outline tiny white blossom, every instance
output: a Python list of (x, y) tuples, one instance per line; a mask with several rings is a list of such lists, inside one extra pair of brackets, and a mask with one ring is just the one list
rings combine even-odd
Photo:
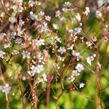
[(2, 11), (0, 14), (0, 18), (1, 16), (3, 18), (5, 15), (4, 11), (3, 13)]
[(50, 21), (51, 19), (51, 17), (49, 16), (45, 16), (45, 20)]
[(87, 16), (90, 12), (90, 11), (89, 7), (86, 7), (85, 10), (84, 14)]
[(93, 54), (93, 55), (86, 58), (88, 64), (91, 66), (92, 62), (93, 61), (94, 61), (95, 56), (96, 58), (96, 54)]
[(19, 53), (19, 51), (17, 50), (13, 50), (11, 54), (14, 55), (20, 54)]
[(84, 83), (80, 83), (79, 88), (82, 88), (86, 85)]
[(21, 37), (17, 37), (15, 40), (15, 43), (20, 45), (21, 44), (22, 44), (23, 39)]
[(74, 31), (72, 31), (74, 36), (75, 36), (80, 33), (81, 33), (82, 29), (81, 27), (77, 27), (72, 30)]
[(42, 45), (45, 45), (45, 40), (43, 39), (36, 39), (36, 46), (38, 46), (38, 47)]
[(66, 51), (65, 47), (60, 47), (58, 50), (58, 51), (60, 54), (64, 54)]
[(97, 18), (101, 18), (102, 17), (102, 13), (101, 12), (97, 10), (96, 12), (96, 16)]
[(60, 18), (61, 14), (62, 13), (58, 10), (57, 12), (56, 10), (55, 17), (58, 18), (56, 17)]
[(73, 82), (75, 79), (74, 75), (70, 75), (72, 76), (68, 77), (68, 81), (70, 82)]
[(35, 15), (31, 10), (30, 13), (30, 18), (33, 20), (37, 19), (37, 15)]
[(79, 74), (77, 70), (73, 70), (72, 73), (72, 75), (76, 76), (75, 77), (80, 75), (80, 72)]
[(93, 43), (91, 42), (93, 41), (86, 41), (86, 46), (92, 48)]
[(29, 59), (30, 57), (30, 52), (26, 51), (23, 51), (22, 53), (24, 60), (25, 58)]
[(76, 59), (78, 62), (81, 58), (81, 57), (80, 53), (74, 50), (73, 49), (72, 54)]
[(74, 46), (74, 44), (70, 45), (67, 49), (69, 50), (73, 50)]
[(76, 16), (75, 16), (79, 23), (81, 21), (81, 17), (80, 13), (77, 13)]
[(4, 48), (7, 48), (11, 46), (11, 42), (6, 43), (4, 44)]
[(58, 24), (53, 23), (53, 28), (56, 30), (60, 29), (59, 28)]
[(28, 74), (31, 76), (35, 76), (33, 75), (38, 74), (44, 70), (44, 66), (40, 64), (36, 65), (32, 65), (29, 71), (28, 70)]
[(63, 62), (65, 59), (65, 57), (58, 56), (58, 60)]
[(44, 16), (46, 14), (42, 11), (41, 11), (37, 14), (40, 16)]
[(57, 36), (56, 35), (55, 39), (57, 42), (61, 42), (61, 39)]
[(0, 86), (0, 91), (2, 91), (4, 93), (8, 94), (11, 89), (11, 88), (8, 83), (4, 84), (6, 85)]
[(40, 6), (41, 4), (41, 2), (36, 0), (35, 3), (36, 5)]
[(42, 53), (39, 52), (37, 55), (38, 62), (40, 63), (44, 63), (44, 58), (42, 54)]
[(82, 64), (78, 63), (75, 68), (78, 72), (80, 72), (84, 70), (84, 66)]
[(10, 18), (9, 16), (9, 22), (13, 24), (13, 22), (14, 24), (17, 20), (15, 16), (11, 16)]
[(33, 7), (35, 3), (33, 0), (29, 0), (28, 4), (29, 4), (30, 7)]
[(5, 54), (6, 54), (4, 51), (0, 50), (0, 58), (2, 58), (3, 59)]
[(42, 75), (44, 82), (47, 82), (47, 75), (45, 74)]

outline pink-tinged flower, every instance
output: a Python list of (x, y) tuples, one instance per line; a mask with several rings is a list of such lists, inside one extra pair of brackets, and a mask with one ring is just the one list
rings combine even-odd
[(82, 72), (84, 70), (84, 66), (82, 64), (78, 63), (75, 68), (78, 72)]
[(74, 50), (73, 49), (72, 54), (76, 59), (78, 62), (81, 58), (81, 57), (80, 53)]
[(58, 51), (60, 54), (64, 54), (66, 51), (65, 47), (60, 47), (58, 50)]
[(38, 47), (42, 45), (45, 45), (45, 40), (43, 39), (36, 39), (36, 46), (38, 46)]
[(36, 65), (33, 65), (31, 66), (29, 71), (28, 72), (29, 75), (33, 77), (34, 76), (36, 75), (34, 74), (39, 74), (40, 73), (44, 70), (44, 66), (40, 64)]
[(0, 91), (4, 93), (8, 94), (11, 89), (11, 88), (8, 83), (4, 84), (6, 85), (0, 86)]
[(23, 51), (22, 53), (24, 60), (25, 58), (29, 59), (30, 57), (30, 52), (26, 51)]
[(45, 16), (45, 20), (48, 21), (52, 20), (51, 19), (51, 17), (49, 16)]
[(94, 55), (87, 57), (87, 59), (86, 59), (88, 64), (91, 66), (92, 62), (93, 61), (94, 61), (95, 56), (96, 58), (96, 54), (92, 54)]

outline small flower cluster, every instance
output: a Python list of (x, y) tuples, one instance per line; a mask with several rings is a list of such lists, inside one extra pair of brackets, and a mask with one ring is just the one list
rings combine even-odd
[[(25, 76), (21, 79), (27, 81), (27, 74), (34, 82), (34, 78), (38, 80), (40, 83), (44, 83), (49, 82), (48, 76), (54, 75), (56, 79), (53, 83), (58, 81), (57, 78), (59, 79), (64, 78), (65, 81), (72, 82), (76, 81), (76, 78), (85, 71), (86, 68), (84, 64), (90, 65), (87, 67), (92, 67), (94, 61), (96, 57), (96, 53), (95, 53), (101, 37), (96, 37), (96, 35), (101, 36), (107, 41), (109, 40), (109, 31), (108, 27), (109, 27), (108, 23), (103, 27), (101, 25), (102, 22), (97, 22), (100, 20), (104, 22), (105, 16), (107, 19), (106, 13), (109, 13), (109, 7), (105, 6), (102, 11), (102, 9), (97, 9), (94, 15), (96, 22), (87, 28), (88, 22), (93, 20), (93, 16), (91, 20), (90, 17), (92, 15), (90, 7), (86, 6), (83, 11), (74, 6), (73, 3), (67, 2), (63, 3), (62, 7), (56, 7), (52, 9), (48, 10), (46, 4), (41, 1), (33, 0), (26, 0), (29, 2), (25, 2), (22, 0), (13, 0), (11, 4), (8, 7), (9, 17), (7, 17), (7, 22), (3, 20), (6, 13), (0, 13), (0, 24), (2, 24), (3, 29), (0, 28), (0, 61), (6, 66), (6, 70), (6, 71), (11, 70), (7, 68), (8, 65), (14, 64), (20, 66), (20, 70), (21, 74)], [(0, 87), (0, 91), (4, 92), (4, 93), (8, 94), (11, 89), (8, 83)], [(97, 27), (96, 33), (92, 26), (96, 23), (98, 27), (100, 25), (100, 31)], [(82, 88), (86, 85), (84, 83), (80, 83), (79, 88)], [(67, 71), (68, 75), (63, 72), (67, 70), (72, 72), (68, 73)], [(99, 70), (101, 67), (98, 61), (98, 64)], [(18, 76), (19, 71), (16, 70)], [(103, 32), (102, 33), (101, 28), (103, 28)], [(93, 54), (90, 57), (89, 54)], [(4, 26), (4, 21), (6, 23)], [(88, 57), (86, 56), (88, 53)]]
[(38, 65), (40, 64), (36, 65), (33, 65), (31, 66), (29, 72), (28, 70), (28, 74), (31, 76), (35, 76), (33, 75), (38, 74), (40, 73), (44, 70), (44, 66), (42, 65)]
[(81, 73), (84, 69), (84, 66), (82, 64), (78, 63), (75, 67), (74, 71), (73, 69), (71, 76), (67, 79), (72, 82), (76, 79), (76, 76), (77, 78), (80, 74), (80, 71)]
[(0, 86), (0, 91), (6, 94), (8, 94), (10, 92), (11, 88), (8, 83), (4, 84), (6, 85)]

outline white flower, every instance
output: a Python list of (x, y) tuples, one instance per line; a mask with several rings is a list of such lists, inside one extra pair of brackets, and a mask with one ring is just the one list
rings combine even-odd
[(23, 26), (25, 22), (21, 19), (19, 21), (19, 26), (22, 27)]
[(86, 85), (84, 83), (80, 83), (79, 88), (82, 88)]
[(65, 57), (58, 56), (58, 60), (60, 61), (64, 61), (65, 59)]
[(84, 66), (82, 64), (78, 63), (75, 68), (78, 72), (80, 72), (84, 70)]
[(24, 9), (22, 6), (19, 6), (17, 10), (17, 12), (21, 13)]
[(48, 26), (46, 22), (43, 22), (43, 25), (41, 27), (41, 31), (40, 29), (41, 33), (44, 32), (46, 33), (50, 31), (49, 30)]
[(56, 17), (60, 18), (61, 14), (62, 13), (58, 10), (57, 12), (56, 10), (55, 17)]
[(63, 7), (67, 9), (67, 7), (71, 7), (73, 5), (69, 2), (65, 2), (63, 6)]
[(68, 81), (70, 82), (73, 82), (75, 79), (74, 75), (70, 75), (72, 76), (68, 77)]
[(4, 48), (7, 48), (11, 46), (11, 42), (6, 43), (4, 44)]
[(59, 26), (57, 24), (53, 23), (53, 25), (52, 25), (55, 30), (58, 30), (59, 28)]
[(91, 42), (93, 41), (86, 41), (86, 46), (92, 48), (93, 43)]
[(3, 59), (5, 54), (6, 54), (4, 51), (0, 50), (0, 58), (2, 58)]
[(76, 76), (75, 77), (80, 75), (80, 72), (79, 74), (77, 70), (73, 70), (72, 73), (72, 75)]
[(95, 56), (96, 58), (96, 54), (93, 54), (93, 55), (86, 58), (88, 64), (91, 66), (92, 62), (93, 61), (94, 61)]
[(40, 16), (44, 16), (46, 14), (42, 11), (41, 11), (37, 14)]
[(72, 54), (76, 59), (78, 62), (81, 58), (81, 57), (80, 53), (74, 50), (73, 49)]
[(48, 21), (52, 20), (51, 19), (51, 17), (49, 16), (45, 16), (45, 19)]
[(41, 2), (36, 0), (35, 3), (36, 5), (40, 6), (41, 4)]
[(22, 53), (24, 60), (25, 58), (29, 59), (30, 57), (30, 52), (26, 51), (23, 51)]
[(20, 54), (19, 53), (19, 51), (17, 50), (13, 50), (11, 54), (14, 55)]
[(21, 37), (17, 37), (15, 40), (15, 43), (20, 45), (21, 43), (22, 45), (23, 39)]
[(42, 65), (37, 65), (36, 68), (37, 69), (36, 73), (39, 73), (43, 71), (44, 70), (44, 66)]
[(42, 45), (45, 45), (45, 43), (44, 39), (36, 39), (36, 46), (38, 46), (38, 47)]
[(4, 86), (0, 86), (0, 91), (2, 91), (4, 93), (8, 94), (11, 89), (11, 88), (7, 82)]
[(35, 72), (33, 71), (28, 71), (28, 73), (32, 78), (35, 74)]
[(4, 11), (3, 13), (2, 11), (0, 14), (0, 18), (1, 16), (3, 18), (5, 15)]
[(42, 53), (39, 52), (37, 55), (38, 62), (40, 63), (44, 63), (44, 59), (45, 60), (42, 54)]
[(28, 74), (31, 76), (35, 76), (33, 75), (38, 74), (44, 70), (44, 66), (40, 64), (36, 65), (32, 65), (29, 71), (28, 70)]
[(101, 18), (102, 17), (102, 13), (101, 12), (97, 10), (96, 12), (96, 16), (97, 18)]
[(30, 14), (30, 18), (33, 20), (37, 19), (37, 15), (35, 15), (31, 10)]
[(80, 13), (77, 13), (76, 16), (75, 16), (79, 23), (81, 21), (81, 17)]
[(43, 81), (46, 82), (47, 82), (47, 76), (48, 75), (44, 74), (41, 76), (43, 77)]
[(64, 54), (66, 51), (65, 47), (60, 47), (58, 50), (58, 51), (60, 54)]
[(56, 35), (55, 39), (57, 42), (61, 42), (61, 39), (57, 36)]
[(74, 44), (70, 45), (67, 49), (69, 50), (73, 50), (74, 46)]
[(17, 20), (15, 16), (11, 16), (10, 18), (9, 16), (9, 22), (13, 24), (13, 22), (14, 24)]
[(33, 7), (35, 3), (33, 0), (29, 0), (28, 4), (29, 4), (30, 7)]
[(72, 31), (74, 36), (75, 36), (80, 33), (81, 33), (82, 29), (81, 27), (77, 27), (72, 30), (74, 31)]
[(89, 7), (86, 7), (85, 10), (84, 14), (87, 16), (90, 12), (90, 11)]

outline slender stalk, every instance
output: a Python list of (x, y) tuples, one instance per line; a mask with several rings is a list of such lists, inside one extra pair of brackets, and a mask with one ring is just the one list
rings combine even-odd
[(30, 79), (29, 74), (27, 78), (27, 79), (30, 87), (32, 99), (33, 101), (33, 107), (34, 109), (38, 109), (37, 106), (38, 99), (36, 95), (35, 88), (36, 87), (32, 85)]
[[(8, 95), (9, 94), (5, 93), (5, 97), (6, 105), (6, 109), (9, 109), (9, 104)], [(2, 69), (0, 67), (0, 75), (2, 78), (3, 83), (5, 84), (5, 82), (6, 84), (5, 79), (3, 75)]]
[(22, 77), (20, 73), (18, 77), (19, 81), (19, 87), (21, 92), (22, 100), (22, 108), (25, 109), (26, 109), (26, 104), (24, 95), (22, 87), (21, 78)]
[[(96, 89), (96, 96), (97, 97), (96, 100), (98, 102), (98, 96), (100, 96), (100, 107), (101, 109), (105, 109), (103, 108), (102, 93), (101, 93), (100, 76), (99, 76), (100, 72), (99, 73), (98, 62), (99, 62), (99, 52), (98, 49), (99, 47), (96, 48), (96, 87), (97, 89)], [(98, 107), (98, 106), (95, 106)], [(97, 105), (97, 104), (96, 104)]]
[(5, 94), (6, 104), (6, 109), (9, 109), (9, 103), (8, 96), (9, 95)]
[(53, 76), (50, 76), (49, 74), (48, 79), (47, 90), (46, 103), (46, 109), (50, 109), (49, 105), (50, 103), (50, 94), (51, 82), (53, 80)]

